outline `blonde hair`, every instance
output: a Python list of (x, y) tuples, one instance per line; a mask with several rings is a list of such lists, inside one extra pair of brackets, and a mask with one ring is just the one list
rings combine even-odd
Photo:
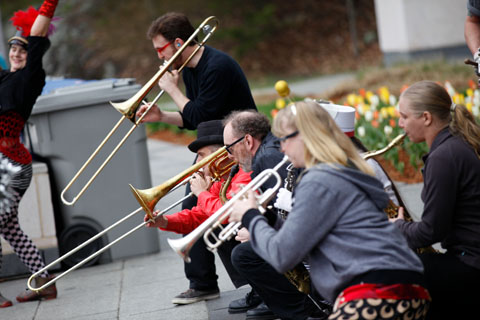
[[(476, 122), (473, 116), (465, 106), (459, 104), (454, 105), (450, 96), (446, 90), (440, 85), (431, 81), (421, 81), (414, 84), (408, 88), (402, 93), (401, 98), (408, 100), (408, 104), (416, 116), (420, 116), (424, 112), (428, 112), (441, 121), (448, 125), (452, 134), (462, 137), (474, 150), (478, 158), (480, 158), (480, 127)], [(454, 107), (452, 112), (452, 106)]]
[(373, 170), (360, 155), (351, 141), (338, 127), (327, 111), (314, 101), (302, 101), (288, 106), (284, 109), (280, 110), (274, 120), (272, 132), (278, 137), (286, 135), (285, 128), (294, 129), (299, 131), (305, 145), (305, 167), (309, 168), (319, 163), (326, 163), (331, 165), (340, 164), (344, 166), (349, 166), (353, 163), (359, 170), (370, 175), (374, 175)]

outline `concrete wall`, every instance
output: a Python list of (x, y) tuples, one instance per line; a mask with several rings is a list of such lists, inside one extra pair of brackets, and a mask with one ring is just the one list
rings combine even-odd
[(375, 7), (380, 47), (384, 55), (384, 60), (387, 65), (400, 61), (406, 61), (421, 58), (457, 58), (471, 56), (464, 41), (464, 23), (467, 13), (466, 0), (375, 0)]

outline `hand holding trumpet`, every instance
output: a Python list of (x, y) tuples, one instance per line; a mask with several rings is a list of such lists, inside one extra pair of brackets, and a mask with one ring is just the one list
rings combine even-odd
[(241, 243), (246, 242), (250, 240), (250, 234), (248, 230), (244, 227), (237, 232), (237, 233), (235, 237), (235, 240), (241, 242)]
[(229, 217), (229, 222), (241, 222), (242, 219), (244, 214), (250, 209), (254, 209), (258, 208), (257, 197), (255, 191), (251, 190), (249, 190), (244, 196), (244, 197), (235, 202), (232, 206), (232, 211)]
[(404, 209), (403, 207), (399, 207), (398, 210), (398, 214), (397, 216), (393, 218), (389, 218), (389, 220), (392, 224), (393, 223), (398, 220), (405, 220)]

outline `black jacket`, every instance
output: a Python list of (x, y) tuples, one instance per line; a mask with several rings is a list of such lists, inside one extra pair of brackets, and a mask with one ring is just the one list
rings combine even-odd
[(424, 185), (421, 196), (424, 203), (424, 209), (421, 222), (414, 222), (396, 221), (396, 225), (400, 227), (406, 237), (411, 247), (416, 248), (424, 247), (439, 242), (450, 253), (455, 255), (466, 264), (480, 269), (480, 160), (475, 153), (472, 147), (461, 138), (451, 134), (447, 127), (437, 134), (432, 144), (430, 151), (423, 159), (425, 165), (423, 169)]

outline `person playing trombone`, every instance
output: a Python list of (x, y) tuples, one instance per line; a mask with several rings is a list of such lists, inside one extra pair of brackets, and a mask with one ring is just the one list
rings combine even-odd
[[(38, 11), (31, 6), (26, 12), (20, 11), (16, 12), (12, 20), (18, 30), (17, 34), (8, 41), (10, 47), (9, 52), (10, 70), (0, 70), (0, 164), (2, 176), (0, 183), (1, 187), (0, 212), (0, 234), (11, 246), (22, 262), (34, 273), (44, 268), (44, 262), (40, 253), (29, 237), (20, 228), (18, 217), (18, 207), (21, 200), (32, 179), (32, 156), (20, 141), (20, 135), (38, 97), (41, 93), (45, 83), (45, 72), (42, 65), (42, 59), (50, 44), (47, 34), (58, 0), (45, 0)], [(17, 296), (17, 301), (25, 302), (43, 299), (54, 299), (57, 295), (56, 286), (52, 285), (37, 293), (27, 290)], [(51, 276), (46, 272), (36, 279), (37, 287), (50, 281)], [(0, 294), (0, 308), (12, 306), (12, 302)]]
[[(194, 173), (190, 182), (192, 193), (198, 198), (197, 205), (190, 209), (186, 209), (170, 215), (163, 215), (156, 218), (155, 222), (149, 222), (146, 227), (156, 227), (162, 230), (175, 232), (181, 234), (188, 234), (222, 206), (221, 192), (225, 186), (229, 173), (224, 173), (220, 181), (211, 183), (213, 175), (209, 166), (205, 166), (202, 172)], [(213, 153), (223, 146), (223, 126), (221, 120), (214, 120), (201, 123), (198, 127), (198, 138), (187, 147), (198, 155), (197, 162)], [(192, 281), (188, 290), (173, 298), (172, 303), (177, 304), (188, 304), (200, 301), (213, 299), (219, 297), (219, 291), (217, 281), (218, 276), (213, 269), (214, 277), (203, 277), (201, 283)], [(232, 239), (218, 249), (219, 255), (233, 283), (237, 288), (248, 283), (236, 272), (231, 263), (230, 256), (233, 248), (238, 242)], [(240, 168), (232, 178), (225, 192), (226, 199), (230, 199), (233, 193), (237, 192), (240, 186), (248, 184), (251, 180), (250, 175)], [(196, 249), (191, 250), (194, 255), (190, 254), (192, 259), (196, 259), (198, 254), (203, 255), (205, 249), (202, 241), (195, 244)], [(232, 161), (227, 158), (220, 162), (220, 166)], [(210, 264), (214, 266), (214, 258), (212, 254), (212, 260)], [(202, 246), (203, 250), (199, 250), (198, 246)], [(201, 286), (206, 282), (208, 286)], [(149, 219), (146, 214), (145, 221)]]
[[(248, 82), (242, 70), (236, 61), (226, 54), (209, 46), (203, 46), (187, 64), (182, 71), (182, 75), (186, 90), (185, 95), (179, 87), (178, 83), (180, 75), (177, 69), (185, 63), (195, 49), (196, 43), (190, 43), (177, 60), (173, 64), (173, 70), (164, 74), (159, 81), (160, 88), (168, 93), (178, 107), (179, 112), (162, 111), (158, 108), (153, 107), (143, 119), (143, 122), (164, 122), (194, 131), (200, 123), (209, 120), (221, 119), (234, 110), (257, 109), (252, 96)], [(156, 19), (150, 26), (147, 35), (151, 41), (159, 59), (163, 61), (168, 60), (182, 47), (195, 30), (186, 16), (182, 13), (170, 12)], [(141, 116), (147, 110), (147, 105), (143, 105), (138, 109), (137, 116)]]
[(423, 267), (421, 261), (409, 247), (401, 233), (390, 224), (383, 210), (389, 201), (381, 183), (374, 177), (373, 170), (362, 158), (350, 140), (337, 126), (326, 110), (314, 102), (299, 102), (282, 109), (276, 116), (272, 131), (280, 138), (282, 151), (287, 155), (295, 167), (305, 168), (294, 191), (292, 211), (279, 229), (275, 230), (259, 212), (254, 191), (250, 191), (245, 199), (234, 203), (230, 221), (240, 221), (249, 230), (254, 251), (264, 259), (280, 273), (284, 273), (306, 259), (310, 265), (310, 276), (315, 289), (329, 301), (335, 301), (333, 312), (328, 319), (354, 318), (365, 319), (396, 319), (404, 315), (417, 315), (417, 319), (424, 317), (427, 312), (430, 299), (429, 293), (423, 286)]

